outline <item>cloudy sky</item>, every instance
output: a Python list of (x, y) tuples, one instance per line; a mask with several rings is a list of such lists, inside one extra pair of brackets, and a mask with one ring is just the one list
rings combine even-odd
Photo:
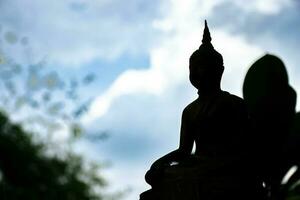
[[(28, 44), (25, 52), (16, 46), (11, 50), (7, 46), (7, 52), (11, 51), (20, 62), (33, 62), (43, 59), (47, 59), (47, 65), (60, 71), (67, 77), (71, 74), (79, 75), (85, 72), (91, 72), (97, 75), (97, 80), (85, 93), (95, 97), (90, 110), (83, 118), (83, 122), (89, 131), (100, 130), (108, 131), (110, 135), (108, 140), (101, 142), (94, 142), (82, 138), (75, 147), (87, 157), (102, 161), (109, 161), (113, 164), (105, 172), (113, 190), (132, 189), (126, 200), (138, 199), (138, 194), (148, 188), (143, 178), (146, 171), (154, 160), (177, 147), (178, 143), (181, 112), (186, 105), (197, 97), (195, 89), (188, 82), (188, 60), (193, 51), (199, 47), (203, 31), (204, 19), (208, 20), (214, 47), (223, 55), (225, 68), (222, 84), (223, 89), (240, 96), (244, 76), (249, 66), (258, 58), (266, 53), (277, 54), (284, 62), (288, 68), (290, 84), (300, 93), (300, 59), (298, 51), (300, 40), (300, 4), (295, 0), (254, 0), (245, 2), (241, 0), (158, 0), (147, 1), (131, 0), (67, 0), (63, 1), (43, 0), (0, 0), (0, 34), (11, 40), (16, 39)], [(17, 33), (17, 38), (13, 38), (11, 32)], [(6, 47), (5, 42), (1, 41), (2, 49)]]

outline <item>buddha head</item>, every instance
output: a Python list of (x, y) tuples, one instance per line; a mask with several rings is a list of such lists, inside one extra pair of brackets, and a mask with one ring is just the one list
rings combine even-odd
[(209, 92), (212, 90), (219, 89), (222, 75), (224, 70), (223, 61), (222, 55), (216, 51), (211, 43), (211, 38), (207, 23), (205, 19), (205, 27), (204, 29), (202, 43), (199, 48), (190, 56), (189, 63), (189, 72), (190, 70), (189, 78), (192, 85), (197, 88), (199, 92)]

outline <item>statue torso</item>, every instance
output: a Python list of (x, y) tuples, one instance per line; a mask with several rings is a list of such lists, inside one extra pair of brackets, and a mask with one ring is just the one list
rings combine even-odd
[(234, 156), (240, 153), (246, 140), (247, 135), (248, 117), (244, 103), (242, 99), (227, 92), (222, 91), (212, 96), (201, 98), (201, 96), (185, 108), (186, 115), (186, 119), (183, 119), (183, 123), (186, 123), (186, 131), (188, 134), (192, 134), (196, 144), (196, 155), (211, 155), (215, 156), (222, 155), (230, 155)]

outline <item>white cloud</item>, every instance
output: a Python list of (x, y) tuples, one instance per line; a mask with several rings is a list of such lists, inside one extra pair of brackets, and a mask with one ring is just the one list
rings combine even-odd
[(89, 113), (83, 120), (87, 122), (100, 116), (103, 116), (108, 110), (112, 102), (117, 98), (123, 95), (137, 93), (145, 93), (157, 95), (163, 91), (165, 83), (162, 74), (159, 70), (153, 69), (149, 70), (128, 70), (121, 74), (117, 79), (104, 94), (96, 98), (94, 102), (91, 106)]
[(265, 1), (259, 0), (255, 0), (249, 1), (245, 3), (244, 1), (234, 0), (235, 3), (241, 8), (245, 11), (249, 11), (258, 12), (269, 15), (276, 14), (278, 13), (285, 8), (293, 5), (293, 0), (263, 0)]
[(135, 0), (121, 1), (123, 0), (112, 0), (78, 1), (74, 0), (60, 1), (15, 0), (11, 1), (0, 2), (1, 9), (0, 18), (0, 26), (2, 25), (3, 31), (12, 31), (19, 35), (29, 37), (29, 44), (34, 58), (47, 56), (47, 60), (56, 64), (66, 66), (81, 66), (96, 59), (101, 59), (108, 60), (116, 58), (124, 53), (131, 55), (139, 55), (145, 53), (155, 35), (152, 31), (151, 26), (151, 21), (158, 16), (158, 2), (154, 0), (148, 3)]
[[(147, 52), (151, 47), (155, 41), (161, 41), (161, 33), (172, 34), (172, 30), (190, 31), (189, 26), (199, 27), (200, 20), (208, 16), (212, 13), (212, 9), (217, 5), (227, 2), (226, 0), (198, 1), (194, 0), (182, 1), (171, 0), (162, 2), (156, 1), (149, 3), (141, 3), (137, 0), (130, 0), (125, 3), (119, 0), (107, 1), (108, 0), (88, 1), (75, 0), (61, 1), (43, 1), (29, 0), (27, 1), (17, 0), (6, 2), (1, 2), (2, 11), (0, 15), (1, 24), (4, 31), (14, 31), (21, 36), (29, 36), (31, 49), (33, 57), (43, 58), (46, 55), (49, 62), (54, 62), (59, 65), (70, 66), (81, 66), (95, 59), (114, 59), (124, 53), (139, 55)], [(233, 2), (246, 12), (251, 11), (260, 12), (266, 14), (272, 14), (277, 13), (288, 6), (292, 6), (292, 0), (256, 0), (245, 3), (243, 1), (233, 0)], [(31, 13), (26, 11), (31, 9)], [(161, 15), (164, 19), (160, 19)]]

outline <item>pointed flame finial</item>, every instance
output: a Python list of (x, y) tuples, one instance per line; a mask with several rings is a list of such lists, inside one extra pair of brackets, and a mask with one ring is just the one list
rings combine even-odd
[(211, 42), (211, 38), (208, 26), (207, 27), (207, 22), (205, 19), (205, 27), (203, 33), (202, 45), (203, 44), (207, 44)]

